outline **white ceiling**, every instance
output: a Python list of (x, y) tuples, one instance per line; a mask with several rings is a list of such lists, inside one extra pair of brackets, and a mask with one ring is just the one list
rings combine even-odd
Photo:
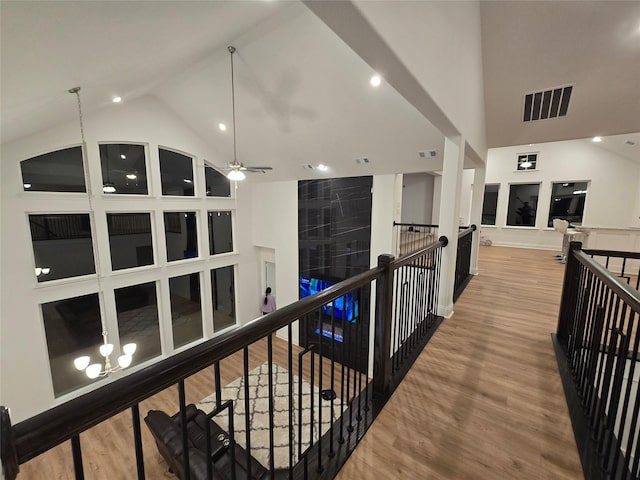
[[(221, 134), (216, 125), (221, 121), (231, 124), (229, 43), (239, 48), (235, 57), (238, 159), (246, 164), (272, 165), (275, 171), (252, 178), (263, 180), (313, 178), (319, 173), (303, 170), (301, 164), (329, 163), (332, 176), (441, 170), (443, 136), (393, 89), (384, 84), (376, 90), (367, 83), (373, 71), (302, 3), (267, 1), (95, 1), (26, 2), (1, 1), (1, 131), (3, 144), (76, 118), (77, 106), (67, 89), (80, 85), (84, 111), (88, 113), (106, 107), (117, 93), (126, 102), (145, 95), (155, 96), (208, 142), (221, 159), (232, 160), (231, 130)], [(639, 131), (640, 2), (597, 2), (598, 8), (579, 2), (515, 2), (481, 2), (488, 142), (491, 147)], [(568, 117), (527, 126), (521, 122), (522, 96), (526, 91), (571, 83), (576, 85)], [(439, 155), (430, 161), (418, 158), (418, 150), (436, 149)], [(359, 167), (354, 160), (365, 155), (372, 163)], [(635, 22), (637, 32), (627, 30)], [(585, 55), (591, 49), (597, 57)]]

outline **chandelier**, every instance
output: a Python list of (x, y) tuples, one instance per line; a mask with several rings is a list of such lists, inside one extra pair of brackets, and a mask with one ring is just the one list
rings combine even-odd
[(84, 371), (90, 379), (94, 379), (98, 377), (107, 376), (112, 373), (126, 368), (132, 363), (132, 357), (136, 350), (136, 343), (131, 343), (125, 344), (122, 348), (124, 353), (117, 358), (117, 365), (111, 366), (110, 356), (114, 348), (113, 344), (108, 343), (107, 336), (107, 331), (102, 331), (103, 343), (99, 348), (100, 353), (104, 358), (104, 365), (101, 363), (95, 363), (91, 364), (91, 358), (88, 356), (83, 356), (77, 357), (74, 361), (74, 366), (80, 371)]

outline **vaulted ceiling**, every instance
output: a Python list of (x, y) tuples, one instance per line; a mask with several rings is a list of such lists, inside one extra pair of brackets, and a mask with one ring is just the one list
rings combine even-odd
[[(110, 99), (117, 94), (127, 102), (146, 95), (155, 96), (211, 145), (219, 159), (232, 160), (232, 133), (218, 130), (218, 122), (231, 123), (231, 95), (228, 44), (238, 47), (235, 59), (238, 159), (246, 163), (273, 165), (274, 171), (260, 177), (264, 180), (310, 178), (317, 174), (301, 168), (305, 164), (327, 163), (335, 176), (438, 170), (444, 136), (394, 89), (384, 83), (376, 89), (368, 84), (372, 69), (301, 2), (257, 1), (192, 1), (2, 2), (1, 132), (4, 144), (76, 118), (76, 102), (67, 89), (80, 85), (85, 113), (113, 107)], [(640, 2), (481, 2), (485, 96), (488, 146), (498, 146), (640, 132)], [(521, 120), (524, 93), (569, 84), (575, 85), (568, 116), (526, 124)], [(428, 161), (419, 157), (418, 151), (436, 149), (437, 157)], [(371, 161), (365, 168), (354, 161), (364, 156)]]

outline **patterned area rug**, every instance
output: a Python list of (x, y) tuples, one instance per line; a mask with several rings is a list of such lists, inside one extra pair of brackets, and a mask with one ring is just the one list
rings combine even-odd
[[(251, 435), (251, 455), (265, 467), (270, 469), (269, 454), (269, 428), (268, 363), (264, 364), (249, 372), (249, 411)], [(274, 465), (275, 469), (288, 468), (289, 464), (289, 375), (285, 368), (273, 364), (274, 418)], [(234, 400), (234, 419), (235, 441), (244, 448), (246, 447), (245, 399), (244, 378), (240, 377), (222, 389), (222, 401)], [(329, 429), (331, 422), (331, 401), (321, 400), (317, 385), (314, 389), (313, 429), (314, 442)], [(311, 385), (302, 379), (302, 453), (309, 447), (311, 420)], [(293, 464), (297, 464), (299, 429), (298, 424), (299, 376), (293, 375), (293, 413), (292, 417), (294, 445), (293, 454)], [(215, 405), (215, 393), (198, 402), (197, 407), (208, 413), (212, 411)], [(224, 411), (215, 417), (214, 421), (224, 429), (228, 431), (228, 412)], [(322, 401), (322, 426), (320, 433), (318, 426), (319, 405)], [(339, 415), (340, 403), (336, 399), (334, 409), (334, 416)]]

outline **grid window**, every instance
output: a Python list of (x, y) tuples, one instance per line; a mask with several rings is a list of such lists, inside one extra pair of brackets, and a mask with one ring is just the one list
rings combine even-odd
[(101, 163), (103, 186), (103, 192), (110, 194), (132, 194), (145, 195), (148, 193), (146, 172), (145, 149), (143, 145), (133, 144), (101, 144), (99, 147)]
[(159, 158), (162, 188), (162, 195), (173, 196), (194, 196), (193, 159), (190, 157), (179, 153), (159, 148)]
[(237, 323), (236, 322), (234, 280), (234, 266), (228, 266), (211, 270), (212, 297), (213, 313), (213, 321), (214, 333)]
[(86, 192), (82, 152), (82, 148), (77, 146), (40, 155), (20, 162), (24, 191), (75, 192)]
[(135, 342), (137, 346), (133, 361), (139, 363), (157, 356), (161, 355), (161, 345), (155, 281), (147, 283), (120, 288), (115, 290), (115, 297), (120, 345), (124, 345)]
[(102, 330), (98, 294), (94, 293), (82, 296), (46, 303), (41, 305), (48, 351), (51, 374), (54, 391), (56, 398), (92, 382), (85, 373), (76, 369), (74, 365), (74, 359), (80, 356), (86, 355), (90, 357), (93, 363), (102, 359), (98, 350), (102, 342)]
[(29, 216), (29, 220), (35, 263), (37, 282), (43, 282), (64, 278), (81, 276), (95, 273), (95, 266), (89, 214), (35, 214)]
[(496, 225), (496, 218), (498, 194), (500, 185), (498, 184), (486, 184), (484, 190), (484, 196), (482, 214), (481, 224), (486, 225)]
[(227, 177), (210, 166), (205, 164), (206, 196), (217, 197), (231, 197), (230, 181)]
[(202, 338), (203, 334), (202, 325), (202, 316), (200, 296), (200, 276), (198, 272), (186, 275), (170, 278), (169, 283), (173, 337), (174, 349), (196, 340)]
[(584, 209), (588, 187), (588, 182), (558, 182), (552, 184), (552, 190), (548, 223), (548, 227), (552, 227), (554, 218), (567, 220), (570, 224), (579, 225), (582, 223)]
[(150, 213), (107, 213), (107, 221), (109, 236), (112, 270), (118, 270), (153, 264), (153, 252)]
[(518, 154), (517, 163), (517, 170), (520, 171), (536, 170), (537, 166), (537, 159), (538, 153), (525, 153), (523, 154)]
[(197, 230), (197, 220), (195, 212), (164, 212), (165, 233), (167, 257), (168, 262), (198, 257)]
[(540, 184), (515, 184), (510, 186), (510, 191), (507, 215), (507, 225), (512, 226), (520, 226), (533, 227), (535, 226), (537, 206)]
[(208, 212), (208, 224), (209, 240), (210, 254), (212, 255), (229, 252), (233, 252), (232, 219), (231, 211), (214, 211), (212, 212)]

